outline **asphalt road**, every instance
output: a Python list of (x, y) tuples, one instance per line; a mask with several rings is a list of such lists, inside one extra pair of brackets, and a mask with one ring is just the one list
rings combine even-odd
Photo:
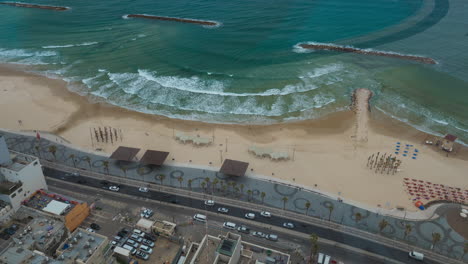
[[(422, 262), (409, 258), (408, 252), (393, 248), (358, 237), (348, 234), (343, 233), (330, 229), (292, 220), (284, 216), (278, 216), (274, 215), (270, 218), (261, 217), (260, 213), (243, 208), (235, 207), (216, 203), (214, 207), (205, 205), (203, 200), (189, 198), (150, 190), (146, 193), (139, 192), (138, 189), (132, 186), (122, 185), (108, 181), (109, 185), (103, 185), (102, 181), (92, 178), (81, 176), (72, 176), (68, 173), (50, 168), (44, 167), (44, 173), (46, 176), (71, 182), (78, 183), (92, 187), (108, 190), (108, 186), (115, 185), (120, 185), (120, 193), (136, 196), (144, 197), (150, 199), (173, 203), (205, 211), (217, 212), (218, 207), (225, 207), (229, 209), (229, 215), (235, 217), (244, 218), (245, 214), (249, 212), (254, 212), (256, 215), (255, 221), (275, 226), (282, 227), (283, 223), (290, 222), (295, 225), (294, 231), (310, 234), (314, 233), (323, 238), (344, 244), (404, 263), (413, 263), (417, 264)], [(438, 263), (426, 258), (423, 263)], [(284, 214), (287, 216), (287, 212)]]

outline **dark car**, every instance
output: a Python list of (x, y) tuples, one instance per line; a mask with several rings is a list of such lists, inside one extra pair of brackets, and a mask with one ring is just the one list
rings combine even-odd
[(99, 184), (103, 185), (107, 185), (110, 183), (107, 181), (103, 180), (99, 182), (101, 183)]
[(0, 234), (0, 238), (5, 239), (3, 240), (8, 240), (10, 237), (10, 235), (4, 232), (3, 232), (1, 233)]
[(85, 184), (88, 182), (85, 180), (81, 180), (81, 179), (77, 181), (77, 183), (81, 184)]
[(156, 236), (152, 234), (147, 234), (147, 232), (144, 236), (144, 238), (149, 240), (153, 242), (155, 242), (157, 240), (157, 236)]
[(93, 229), (96, 230), (100, 230), (100, 226), (98, 224), (94, 223), (93, 223), (89, 226)]
[(171, 199), (171, 203), (176, 204), (180, 203), (179, 202), (176, 198), (172, 198), (174, 199)]
[(16, 232), (16, 230), (10, 227), (10, 228), (5, 229), (4, 232), (5, 233), (11, 236), (15, 234)]

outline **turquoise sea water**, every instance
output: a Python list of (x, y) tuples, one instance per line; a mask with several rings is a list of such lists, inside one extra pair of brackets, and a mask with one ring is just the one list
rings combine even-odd
[[(0, 62), (27, 64), (41, 74), (67, 80), (71, 90), (87, 96), (92, 100), (100, 100), (138, 111), (168, 116), (174, 118), (227, 123), (273, 123), (316, 118), (349, 106), (351, 90), (362, 87), (372, 89), (376, 95), (372, 103), (380, 110), (425, 131), (442, 134), (455, 133), (464, 142), (468, 142), (468, 78), (462, 70), (453, 75), (453, 67), (468, 68), (468, 62), (439, 52), (441, 47), (428, 45), (420, 49), (418, 41), (410, 45), (387, 47), (388, 43), (398, 43), (422, 35), (441, 24), (450, 13), (448, 0), (308, 0), (246, 1), (206, 0), (176, 1), (172, 0), (96, 1), (44, 1), (34, 3), (72, 7), (70, 11), (62, 12), (4, 6), (0, 6)], [(325, 52), (305, 52), (297, 47), (297, 43), (311, 42), (351, 44), (357, 47), (388, 50), (396, 52), (424, 55), (440, 60), (438, 65), (430, 66), (394, 59)], [(125, 18), (124, 14), (147, 14), (217, 21), (221, 24), (215, 28), (190, 24)], [(445, 29), (439, 29), (441, 36), (448, 37)], [(428, 8), (428, 1), (435, 6)]]

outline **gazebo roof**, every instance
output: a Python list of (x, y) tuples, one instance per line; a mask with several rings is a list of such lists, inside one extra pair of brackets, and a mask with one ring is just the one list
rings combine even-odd
[(133, 159), (140, 150), (139, 148), (133, 148), (129, 147), (119, 146), (112, 154), (110, 157), (112, 159), (122, 161), (132, 161)]
[(240, 177), (244, 176), (249, 164), (249, 163), (244, 162), (235, 160), (225, 159), (222, 166), (220, 170), (221, 173)]
[(140, 162), (144, 164), (158, 165), (159, 166), (163, 164), (169, 154), (169, 152), (158, 151), (154, 150), (147, 150), (141, 159)]
[(451, 134), (447, 134), (444, 138), (445, 139), (449, 141), (450, 141), (454, 142), (457, 138), (457, 136)]

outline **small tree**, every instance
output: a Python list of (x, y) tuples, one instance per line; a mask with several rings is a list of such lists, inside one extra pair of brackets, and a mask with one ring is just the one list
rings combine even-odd
[(156, 177), (160, 180), (161, 185), (163, 185), (163, 182), (166, 177), (164, 174), (160, 174)]
[(126, 171), (127, 173), (127, 168), (123, 166), (120, 167), (120, 168), (124, 174), (125, 179), (127, 176)]
[(383, 219), (379, 222), (378, 227), (379, 225), (379, 232), (381, 232), (388, 226), (388, 222), (384, 219)]
[(70, 154), (69, 157), (70, 159), (71, 157), (74, 167), (75, 168), (76, 168), (75, 155), (74, 154)]
[(262, 205), (264, 203), (264, 199), (266, 195), (266, 193), (265, 192), (261, 192)]
[(183, 176), (179, 176), (177, 179), (178, 183), (179, 181), (180, 187), (181, 188), (182, 188)]
[(313, 232), (310, 236), (311, 246), (311, 250), (309, 258), (309, 263), (312, 263), (312, 260), (315, 259), (315, 255), (317, 254), (318, 250), (318, 246), (317, 242), (318, 240), (318, 236), (314, 233)]
[(48, 147), (48, 151), (54, 156), (54, 160), (56, 160), (56, 155), (57, 147), (54, 145), (52, 145)]
[(226, 185), (222, 185), (223, 192), (226, 192), (227, 190), (227, 186)]
[(207, 191), (205, 189), (206, 183), (204, 180), (201, 184), (202, 187), (204, 192)]
[(329, 213), (329, 221), (331, 221), (331, 216), (334, 209), (334, 205), (332, 204), (331, 203), (328, 207)]
[(412, 229), (412, 225), (408, 224), (405, 225), (404, 239), (406, 239), (407, 236), (411, 233)]
[(285, 207), (288, 200), (288, 197), (284, 196), (282, 199), (283, 203), (283, 210), (285, 210)]
[(235, 187), (235, 191), (236, 195), (240, 192), (240, 189), (237, 187)]
[(441, 239), (441, 234), (437, 232), (433, 232), (435, 233), (432, 233), (432, 247), (434, 250), (436, 243), (438, 243)]
[(191, 192), (192, 190), (192, 181), (194, 180), (190, 179), (188, 181), (188, 187), (190, 190)]
[(245, 188), (244, 184), (240, 184), (240, 189), (242, 194), (243, 194), (244, 186)]
[(213, 191), (214, 193), (214, 189), (215, 190), (217, 185), (219, 182), (220, 181), (216, 178), (215, 178), (212, 183)]
[(362, 219), (362, 214), (360, 212), (356, 212), (354, 216), (355, 216), (355, 222), (357, 223), (361, 221)]
[(305, 204), (306, 210), (306, 215), (308, 215), (308, 212), (311, 206), (311, 204), (308, 200)]
[(248, 197), (248, 201), (252, 200), (251, 199), (252, 194), (252, 190), (248, 189), (250, 190), (247, 190)]
[(91, 160), (89, 156), (85, 156), (84, 158), (86, 162), (87, 162), (90, 169), (91, 169)]
[(109, 176), (109, 161), (103, 161), (103, 165), (105, 169), (105, 170)]

